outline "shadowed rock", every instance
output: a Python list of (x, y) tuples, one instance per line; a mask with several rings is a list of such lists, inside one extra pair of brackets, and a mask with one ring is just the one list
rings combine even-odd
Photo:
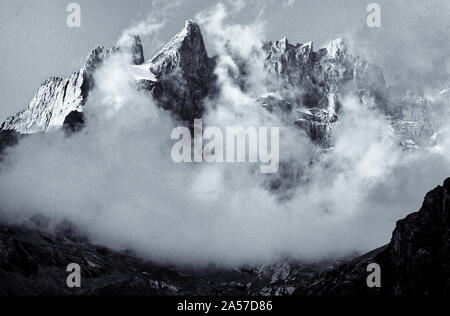
[(85, 125), (85, 122), (83, 112), (73, 111), (66, 117), (64, 122), (63, 127), (69, 134), (81, 131)]

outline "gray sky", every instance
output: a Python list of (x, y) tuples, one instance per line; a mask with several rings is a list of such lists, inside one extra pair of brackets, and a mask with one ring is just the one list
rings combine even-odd
[[(114, 44), (124, 29), (134, 22), (144, 19), (152, 10), (152, 0), (77, 0), (82, 10), (82, 27), (78, 29), (71, 29), (66, 26), (66, 5), (73, 1), (55, 0), (0, 0), (0, 54), (2, 62), (0, 64), (0, 121), (26, 107), (41, 83), (50, 76), (66, 76), (79, 68), (87, 54), (98, 45), (110, 46)], [(374, 1), (364, 0), (295, 0), (292, 5), (286, 5), (290, 0), (242, 0), (251, 4), (233, 18), (238, 22), (244, 23), (254, 20), (264, 6), (263, 17), (267, 22), (267, 36), (272, 39), (279, 39), (285, 36), (292, 42), (301, 42), (314, 41), (318, 45), (341, 34), (357, 30), (368, 32), (379, 32), (372, 37), (379, 40), (382, 29), (370, 29), (366, 28), (366, 5)], [(180, 7), (172, 12), (170, 20), (158, 36), (161, 41), (167, 40), (182, 28), (186, 19), (195, 17), (196, 13), (214, 6), (217, 0), (185, 0)], [(392, 1), (379, 1), (384, 10), (390, 10)], [(150, 47), (150, 42), (143, 42), (148, 55), (157, 48)], [(395, 20), (397, 16), (386, 14), (388, 21), (382, 21), (387, 24)]]

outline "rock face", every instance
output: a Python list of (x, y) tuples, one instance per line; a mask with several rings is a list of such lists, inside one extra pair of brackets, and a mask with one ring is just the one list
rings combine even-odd
[[(333, 128), (342, 114), (342, 104), (344, 96), (351, 95), (358, 97), (361, 105), (376, 109), (390, 119), (391, 125), (398, 143), (407, 148), (415, 148), (435, 145), (443, 125), (450, 118), (448, 90), (436, 91), (425, 95), (421, 87), (387, 87), (382, 70), (358, 57), (352, 57), (343, 39), (337, 39), (328, 43), (321, 49), (314, 51), (312, 43), (292, 45), (286, 38), (276, 42), (268, 42), (263, 46), (266, 53), (265, 67), (267, 71), (275, 76), (277, 80), (273, 88), (268, 84), (269, 93), (259, 99), (263, 106), (271, 110), (282, 112), (282, 116), (289, 125), (293, 120), (296, 125), (305, 130), (313, 142), (325, 147), (333, 147)], [(281, 90), (279, 83), (280, 78), (282, 83)]]
[[(444, 184), (427, 194), (421, 210), (398, 222), (390, 243), (363, 256), (349, 260), (311, 264), (292, 262), (263, 267), (243, 267), (237, 270), (227, 270), (207, 269), (199, 271), (163, 266), (141, 260), (127, 252), (117, 252), (89, 244), (87, 240), (80, 237), (72, 227), (61, 225), (53, 235), (45, 232), (46, 220), (36, 217), (29, 228), (0, 224), (0, 295), (226, 295), (410, 295), (450, 295), (450, 178)], [(78, 263), (82, 270), (82, 288), (73, 290), (66, 287), (66, 268), (69, 263)], [(369, 289), (366, 284), (367, 266), (372, 263), (378, 263), (381, 267), (381, 288)]]
[(447, 108), (450, 101), (440, 98), (440, 94), (425, 96), (421, 88), (405, 90), (399, 97), (398, 93), (392, 92), (392, 99), (398, 106), (397, 111), (393, 112), (393, 117), (392, 125), (401, 142), (405, 147), (414, 148), (433, 145), (436, 143), (436, 136), (444, 126), (440, 123), (449, 117)]
[(67, 78), (51, 77), (42, 84), (27, 108), (16, 115), (9, 118), (4, 122), (0, 128), (3, 131), (11, 130), (21, 134), (32, 134), (60, 129), (63, 125), (68, 114), (74, 111), (82, 112), (90, 92), (94, 86), (94, 73), (106, 58), (112, 54), (122, 49), (131, 50), (134, 63), (142, 63), (144, 58), (142, 45), (138, 36), (132, 38), (132, 42), (128, 42), (126, 47), (115, 47), (109, 50), (103, 47), (99, 47), (92, 51), (87, 58), (85, 65), (79, 71), (74, 73)]
[(163, 107), (170, 110), (179, 118), (184, 121), (192, 122), (194, 119), (202, 117), (204, 111), (203, 100), (212, 89), (215, 80), (214, 75), (214, 61), (208, 57), (200, 27), (195, 23), (189, 20), (187, 20), (184, 29), (173, 38), (160, 50), (147, 66), (149, 71), (156, 77), (156, 81), (147, 80), (141, 81), (141, 85), (152, 92), (153, 97), (159, 101)]
[[(267, 56), (264, 67), (284, 83), (281, 101), (294, 104), (291, 120), (295, 120), (296, 124), (305, 130), (314, 142), (325, 145), (330, 145), (329, 138), (333, 124), (337, 122), (342, 99), (348, 92), (352, 91), (364, 102), (369, 99), (373, 99), (377, 107), (384, 110), (386, 101), (383, 97), (386, 88), (383, 74), (380, 69), (350, 55), (343, 39), (337, 39), (328, 43), (324, 48), (314, 51), (312, 43), (291, 45), (286, 38), (276, 42), (268, 42), (264, 46)], [(276, 93), (280, 91), (272, 91)]]
[(391, 287), (394, 294), (428, 294), (433, 295), (450, 294), (450, 179), (447, 179), (442, 187), (439, 187), (427, 194), (425, 201), (420, 211), (409, 216), (403, 220), (398, 222), (388, 249), (380, 256), (380, 260), (386, 264), (392, 264), (393, 282), (386, 284)]
[[(312, 42), (292, 45), (286, 38), (279, 41), (265, 43), (262, 49), (266, 55), (264, 68), (272, 79), (267, 82), (268, 93), (258, 98), (261, 105), (280, 116), (287, 126), (295, 125), (306, 131), (313, 142), (325, 148), (333, 147), (333, 129), (341, 116), (343, 98), (349, 94), (358, 97), (362, 106), (374, 107), (391, 119), (392, 126), (399, 143), (408, 148), (433, 145), (440, 133), (442, 118), (431, 113), (445, 113), (447, 119), (450, 100), (443, 91), (431, 97), (420, 93), (394, 88), (387, 88), (381, 69), (359, 58), (351, 56), (343, 39), (332, 40), (316, 52)], [(124, 50), (130, 54), (130, 70), (136, 79), (138, 88), (148, 92), (162, 107), (172, 112), (180, 121), (191, 122), (196, 118), (201, 118), (205, 110), (203, 101), (207, 97), (213, 99), (216, 90), (214, 73), (215, 59), (208, 57), (200, 27), (195, 22), (187, 20), (184, 28), (165, 45), (155, 56), (145, 63), (143, 48), (139, 36), (130, 36), (121, 40), (120, 46), (108, 50), (102, 47), (97, 48), (89, 55), (85, 65), (81, 70), (64, 79), (52, 77), (42, 84), (27, 109), (6, 120), (0, 130), (12, 130), (22, 134), (45, 132), (61, 128), (70, 112), (82, 112), (90, 91), (94, 88), (94, 74), (103, 61), (111, 55)], [(245, 72), (239, 75), (245, 77)]]
[[(422, 207), (419, 212), (410, 215), (397, 223), (391, 242), (387, 246), (383, 247), (332, 270), (322, 272), (313, 286), (303, 286), (297, 289), (295, 295), (343, 295), (366, 294), (389, 295), (450, 295), (450, 182), (449, 178), (442, 185), (427, 194)], [(369, 263), (377, 263), (381, 266), (382, 278), (382, 287), (378, 289), (367, 289), (366, 284), (366, 268)]]
[(84, 117), (82, 112), (74, 111), (71, 112), (71, 113), (67, 115), (63, 124), (63, 128), (70, 134), (71, 133), (80, 131), (83, 127), (84, 127), (85, 123)]
[(17, 144), (21, 136), (20, 134), (12, 130), (7, 130), (3, 131), (0, 131), (0, 160), (1, 162), (1, 157), (5, 149), (9, 147), (13, 146)]
[(41, 86), (31, 102), (27, 109), (8, 119), (2, 125), (2, 130), (13, 130), (23, 134), (30, 134), (49, 131), (61, 127), (67, 114), (74, 110), (80, 110), (85, 100), (84, 96), (87, 95), (88, 90), (86, 86), (86, 82), (85, 70), (82, 70), (65, 79), (54, 77), (47, 79)]
[(139, 36), (130, 36), (122, 41), (121, 45), (108, 49), (98, 47), (90, 53), (84, 66), (81, 70), (64, 79), (55, 77), (51, 77), (42, 84), (27, 109), (7, 119), (1, 126), (0, 130), (13, 130), (21, 134), (31, 134), (56, 130), (62, 127), (67, 116), (72, 112), (82, 112), (90, 92), (94, 86), (94, 73), (106, 58), (121, 51), (127, 51), (131, 57), (130, 64), (130, 70), (135, 77), (139, 87), (150, 92), (155, 99), (165, 108), (172, 111), (180, 120), (191, 121), (195, 118), (201, 118), (204, 111), (202, 101), (212, 89), (214, 82), (214, 60), (208, 57), (200, 28), (197, 24), (188, 20), (183, 30), (161, 49), (149, 63), (145, 64), (143, 47)]

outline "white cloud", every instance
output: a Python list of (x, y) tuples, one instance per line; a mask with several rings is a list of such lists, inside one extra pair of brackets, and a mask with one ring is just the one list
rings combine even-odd
[[(0, 191), (3, 216), (17, 223), (39, 213), (48, 216), (55, 223), (68, 219), (97, 243), (119, 249), (128, 248), (147, 258), (174, 263), (232, 265), (250, 263), (268, 263), (287, 256), (302, 259), (317, 259), (331, 254), (342, 255), (355, 251), (367, 251), (388, 242), (396, 220), (419, 207), (425, 193), (450, 173), (448, 145), (444, 143), (440, 149), (405, 152), (389, 138), (389, 127), (384, 116), (360, 105), (359, 100), (350, 96), (344, 100), (340, 124), (335, 128), (336, 142), (335, 150), (318, 156), (319, 151), (297, 128), (283, 127), (281, 131), (281, 161), (294, 161), (294, 166), (303, 172), (303, 184), (294, 189), (290, 199), (282, 200), (267, 189), (268, 178), (259, 173), (257, 166), (246, 165), (174, 164), (170, 156), (170, 134), (175, 125), (169, 113), (158, 108), (147, 95), (137, 92), (122, 55), (108, 61), (96, 74), (97, 85), (86, 106), (87, 126), (82, 132), (67, 138), (62, 132), (25, 138), (18, 147), (10, 149), (7, 161), (1, 166)], [(262, 70), (263, 57), (260, 49), (265, 25), (261, 20), (240, 26), (230, 23), (226, 5), (218, 5), (198, 17), (220, 55), (216, 72), (219, 77), (219, 97), (211, 101), (205, 124), (220, 126), (234, 125), (281, 126), (280, 120), (260, 107), (254, 100), (265, 92), (266, 76)], [(242, 89), (235, 75), (247, 63), (246, 89)]]
[(283, 3), (283, 5), (287, 7), (292, 6), (296, 4), (296, 0), (285, 0)]

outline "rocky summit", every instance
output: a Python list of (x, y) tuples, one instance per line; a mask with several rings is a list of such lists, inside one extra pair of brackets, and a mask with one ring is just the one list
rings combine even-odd
[[(399, 143), (410, 148), (433, 145), (440, 132), (442, 118), (426, 115), (430, 109), (448, 104), (448, 100), (444, 100), (445, 92), (439, 91), (431, 96), (425, 96), (414, 89), (398, 89), (386, 86), (382, 70), (359, 57), (352, 57), (343, 39), (339, 38), (329, 42), (322, 48), (315, 51), (312, 42), (301, 44), (291, 44), (286, 38), (279, 41), (268, 41), (262, 45), (261, 50), (265, 55), (264, 68), (269, 79), (266, 85), (267, 93), (255, 98), (263, 107), (272, 112), (279, 113), (286, 125), (294, 125), (306, 132), (313, 142), (328, 148), (333, 146), (332, 138), (334, 126), (339, 120), (345, 95), (352, 95), (359, 99), (362, 105), (377, 108), (388, 117)], [(66, 78), (51, 77), (43, 83), (26, 109), (7, 119), (1, 126), (1, 131), (14, 131), (21, 134), (31, 134), (49, 131), (61, 128), (70, 112), (83, 112), (90, 93), (94, 87), (94, 73), (106, 58), (125, 49), (131, 54), (130, 69), (139, 88), (145, 91), (164, 108), (173, 113), (179, 120), (189, 122), (202, 117), (205, 111), (204, 99), (214, 97), (216, 77), (215, 72), (216, 58), (208, 55), (199, 25), (188, 19), (183, 29), (146, 62), (140, 36), (131, 36), (119, 46), (108, 50), (100, 46), (90, 53), (82, 69)], [(398, 111), (397, 104), (402, 104), (402, 111)], [(449, 111), (443, 111), (447, 118)], [(239, 76), (246, 76), (244, 71)]]
[[(6, 223), (0, 224), (0, 294), (39, 295), (70, 294), (205, 295), (374, 295), (413, 294), (418, 295), (449, 294), (450, 263), (450, 178), (445, 183), (428, 194), (420, 211), (398, 222), (390, 243), (363, 256), (315, 263), (295, 262), (291, 261), (268, 266), (247, 267), (231, 270), (210, 268), (201, 270), (163, 266), (138, 258), (129, 252), (119, 252), (93, 245), (70, 225), (58, 227), (55, 232), (49, 233), (45, 219), (37, 217), (25, 225), (18, 227)], [(390, 123), (393, 137), (405, 148), (411, 149), (435, 144), (439, 139), (443, 123), (449, 116), (448, 106), (450, 102), (448, 89), (427, 94), (419, 88), (387, 86), (381, 69), (359, 57), (352, 56), (343, 39), (335, 39), (316, 51), (312, 42), (292, 44), (286, 38), (279, 41), (268, 41), (262, 45), (267, 93), (254, 98), (263, 108), (279, 116), (282, 122), (305, 132), (313, 143), (324, 149), (333, 149), (333, 130), (342, 118), (344, 97), (350, 95), (357, 99), (360, 105), (376, 109)], [(108, 58), (125, 50), (130, 57), (129, 68), (136, 82), (136, 88), (141, 90), (180, 121), (189, 122), (202, 117), (206, 112), (205, 99), (214, 99), (217, 79), (215, 72), (217, 59), (208, 55), (199, 25), (189, 19), (181, 31), (148, 60), (144, 58), (143, 44), (138, 36), (130, 36), (119, 45), (110, 49), (99, 47), (92, 51), (81, 69), (66, 78), (51, 77), (42, 84), (26, 109), (7, 119), (0, 127), (0, 151), (14, 145), (27, 135), (63, 129), (70, 135), (81, 130), (85, 124), (84, 111), (95, 85), (95, 73)], [(72, 290), (66, 286), (66, 265), (71, 262), (79, 262), (82, 257), (83, 288)], [(382, 288), (369, 289), (366, 284), (367, 266), (372, 263), (378, 263), (382, 270)], [(246, 76), (244, 71), (237, 76)]]

